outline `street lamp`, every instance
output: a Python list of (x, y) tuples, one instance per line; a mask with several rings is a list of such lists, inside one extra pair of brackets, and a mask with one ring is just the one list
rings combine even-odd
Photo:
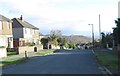
[(92, 38), (93, 50), (94, 48), (94, 28), (93, 24), (87, 24), (92, 26)]

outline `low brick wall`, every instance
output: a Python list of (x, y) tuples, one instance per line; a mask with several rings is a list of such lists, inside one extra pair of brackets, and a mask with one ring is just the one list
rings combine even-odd
[(32, 46), (30, 47), (26, 46), (24, 47), (20, 47), (18, 48), (19, 54), (24, 54), (26, 52), (24, 51), (30, 52), (34, 52), (34, 47)]
[(35, 46), (37, 47), (37, 51), (43, 50), (43, 45), (41, 46)]
[(6, 48), (0, 48), (0, 58), (7, 57), (7, 52)]
[(43, 46), (26, 46), (22, 47), (18, 47), (19, 54), (24, 54), (26, 50), (29, 54), (29, 52), (36, 52), (40, 50), (43, 50)]

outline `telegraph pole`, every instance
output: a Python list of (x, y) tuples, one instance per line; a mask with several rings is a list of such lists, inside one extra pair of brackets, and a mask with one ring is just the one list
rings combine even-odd
[(99, 16), (99, 33), (100, 45), (100, 49), (102, 45), (101, 40), (102, 40), (101, 33), (101, 24), (100, 13)]
[(101, 25), (100, 14), (99, 15), (99, 37), (101, 40)]

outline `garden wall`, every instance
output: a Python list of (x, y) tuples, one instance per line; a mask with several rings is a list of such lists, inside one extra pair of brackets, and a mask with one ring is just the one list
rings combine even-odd
[(29, 54), (29, 52), (38, 52), (39, 50), (43, 50), (43, 47), (41, 46), (25, 46), (23, 47), (18, 47), (19, 54), (24, 54), (26, 50)]

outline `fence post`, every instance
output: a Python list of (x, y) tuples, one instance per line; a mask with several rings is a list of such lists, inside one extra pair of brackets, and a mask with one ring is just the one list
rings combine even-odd
[(25, 53), (25, 58), (28, 59), (27, 52), (26, 50)]

